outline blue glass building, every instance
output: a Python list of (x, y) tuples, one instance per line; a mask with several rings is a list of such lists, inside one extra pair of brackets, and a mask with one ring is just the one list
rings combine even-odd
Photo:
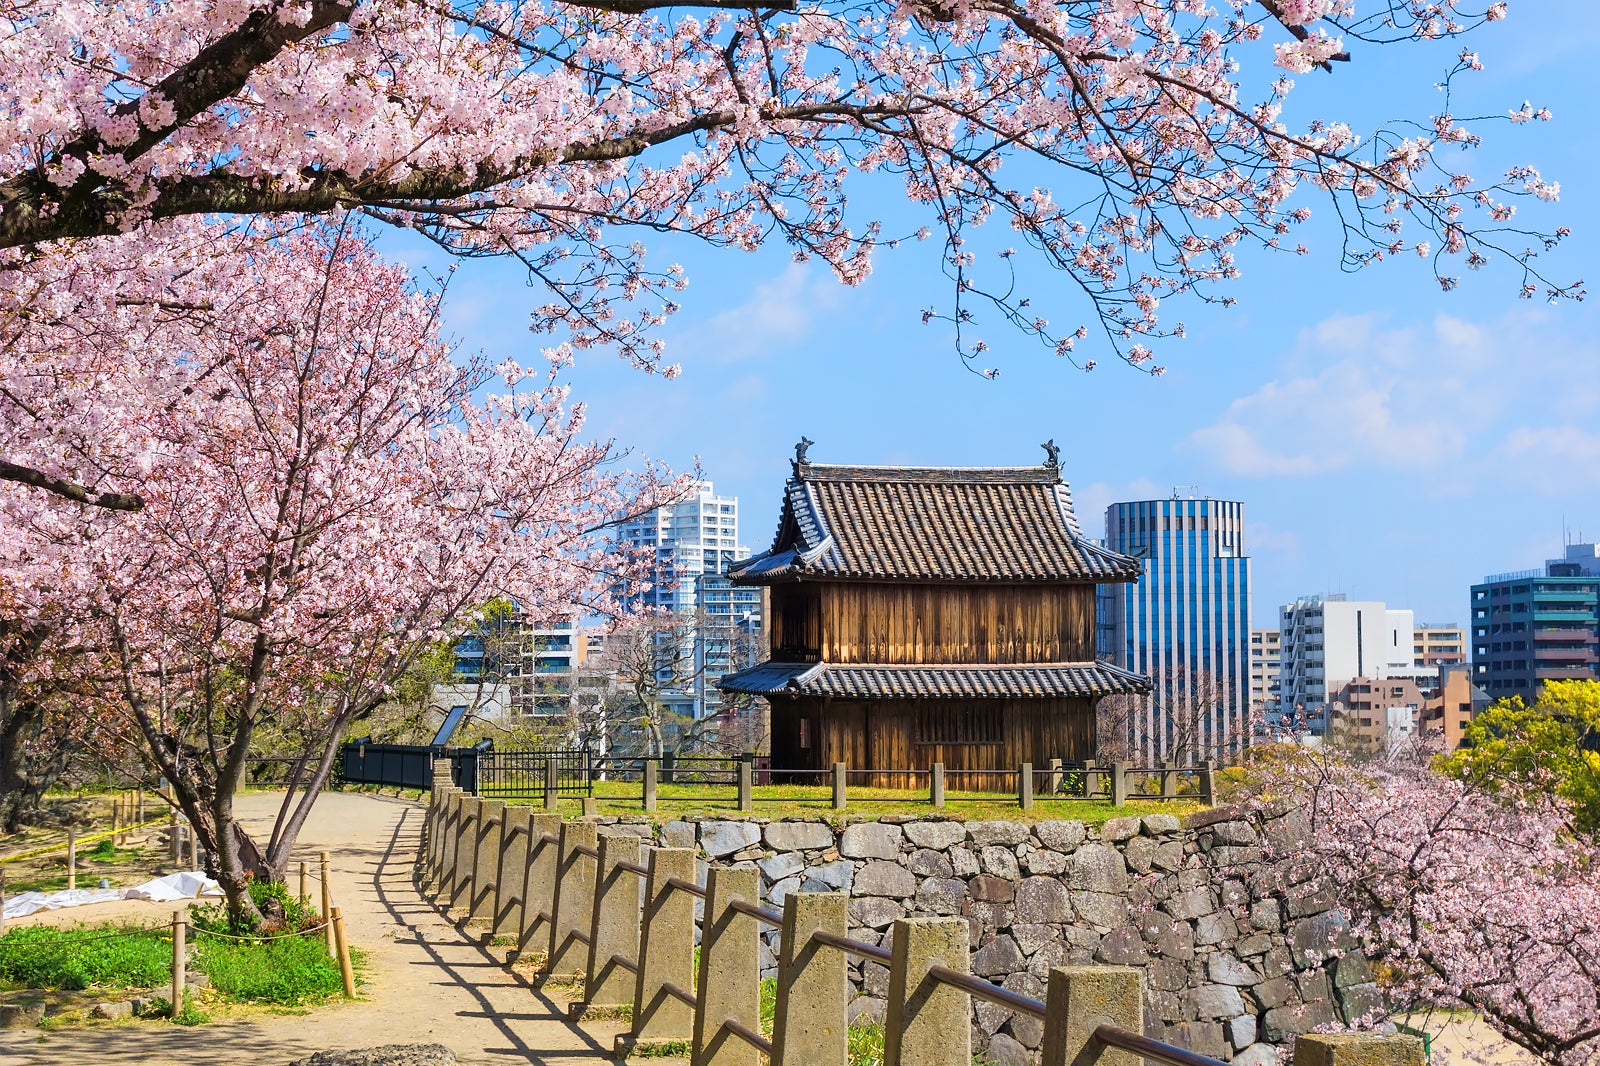
[(1248, 739), (1250, 690), (1250, 559), (1245, 553), (1243, 503), (1187, 497), (1175, 492), (1174, 498), (1112, 504), (1106, 513), (1106, 547), (1141, 560), (1144, 572), (1136, 583), (1101, 588), (1099, 653), (1119, 666), (1151, 677), (1156, 687), (1141, 708), (1120, 725), (1127, 730), (1126, 748), (1135, 760), (1233, 760)]

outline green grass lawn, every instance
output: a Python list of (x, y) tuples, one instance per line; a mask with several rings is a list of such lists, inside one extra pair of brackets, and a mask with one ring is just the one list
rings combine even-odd
[[(1036, 798), (1032, 810), (1021, 810), (1014, 796), (968, 792), (948, 792), (943, 810), (930, 805), (926, 792), (852, 786), (848, 791), (846, 810), (834, 811), (830, 786), (770, 785), (752, 788), (753, 809), (748, 816), (767, 818), (809, 817), (838, 822), (891, 816), (942, 816), (967, 820), (1013, 820), (1027, 822), (1056, 819), (1074, 819), (1097, 825), (1111, 818), (1156, 813), (1171, 813), (1181, 817), (1202, 808), (1198, 802), (1185, 799), (1163, 801), (1131, 799), (1120, 809), (1105, 800)], [(693, 815), (736, 818), (745, 816), (738, 811), (736, 789), (730, 785), (661, 784), (654, 820), (667, 821)], [(597, 781), (594, 791), (599, 814), (642, 816), (642, 787), (639, 782)], [(582, 807), (577, 797), (562, 797), (561, 813), (577, 815)], [(510, 799), (514, 803), (543, 805), (542, 795)]]

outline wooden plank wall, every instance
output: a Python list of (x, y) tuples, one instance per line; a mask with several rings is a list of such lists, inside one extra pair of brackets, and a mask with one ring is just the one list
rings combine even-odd
[[(853, 701), (779, 698), (772, 701), (772, 766), (782, 769), (828, 769), (835, 762), (843, 762), (852, 769), (927, 770), (938, 760), (946, 765), (947, 787), (953, 790), (1014, 791), (1016, 787), (1015, 769), (1025, 760), (1043, 770), (1051, 757), (1080, 762), (1093, 758), (1095, 741), (1094, 701), (1087, 699), (937, 701), (937, 707), (977, 716), (1000, 716), (1002, 741), (997, 744), (922, 744), (916, 743), (917, 701)], [(927, 777), (882, 773), (869, 778), (852, 775), (849, 784), (914, 789), (927, 788)], [(800, 718), (810, 719), (810, 749), (799, 748)], [(1004, 771), (1000, 774), (963, 774), (964, 770)]]
[(1094, 585), (900, 585), (863, 583), (803, 582), (772, 588), (772, 644), (775, 657), (785, 661), (825, 661), (839, 663), (886, 663), (967, 664), (1093, 661), (1095, 633)]

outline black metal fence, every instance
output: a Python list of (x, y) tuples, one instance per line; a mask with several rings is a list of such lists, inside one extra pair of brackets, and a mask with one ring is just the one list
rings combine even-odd
[(343, 744), (337, 767), (339, 781), (346, 784), (368, 784), (426, 790), (432, 787), (434, 760), (448, 757), (451, 763), (451, 784), (473, 793), (478, 789), (478, 766), (487, 749), (484, 744), (474, 748), (449, 748), (440, 746), (375, 743), (364, 739)]
[[(501, 751), (487, 750), (479, 754), (476, 767), (476, 788), (468, 790), (484, 798), (525, 798), (545, 795), (552, 786), (559, 795), (592, 796), (597, 767), (595, 758), (587, 750), (527, 751)], [(555, 772), (552, 784), (549, 772), (553, 759)]]

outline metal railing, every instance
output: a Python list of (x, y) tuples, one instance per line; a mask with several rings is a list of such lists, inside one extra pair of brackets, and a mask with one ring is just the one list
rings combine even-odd
[[(1143, 971), (1127, 967), (1058, 967), (1049, 971), (1043, 1000), (1001, 987), (971, 972), (966, 918), (905, 918), (895, 921), (887, 947), (848, 936), (847, 897), (840, 893), (792, 893), (779, 910), (763, 905), (758, 869), (714, 866), (697, 882), (695, 849), (651, 847), (627, 833), (599, 838), (597, 825), (472, 797), (442, 783), (434, 789), (426, 814), (420, 876), (441, 906), (494, 920), (496, 933), (510, 933), (521, 957), (537, 958), (543, 979), (569, 978), (582, 989), (570, 1012), (579, 1020), (592, 1011), (629, 1017), (629, 1030), (617, 1038), (618, 1053), (687, 1042), (697, 1063), (753, 1062), (725, 1052), (731, 1040), (767, 1057), (770, 1066), (845, 1066), (849, 959), (867, 960), (889, 968), (884, 1066), (928, 1060), (928, 1048), (946, 1049), (939, 1059), (964, 1063), (970, 1056), (975, 998), (1043, 1022), (1042, 1066), (1087, 1066), (1112, 1049), (1168, 1066), (1223, 1066), (1217, 1059), (1143, 1035)], [(762, 1031), (759, 1000), (761, 927), (777, 929), (778, 988), (771, 1035)], [(1394, 1037), (1374, 1036), (1378, 1053), (1362, 1060), (1394, 1066), (1416, 1066), (1413, 1059), (1385, 1053)], [(1315, 1049), (1318, 1063), (1336, 1063), (1328, 1048)]]

